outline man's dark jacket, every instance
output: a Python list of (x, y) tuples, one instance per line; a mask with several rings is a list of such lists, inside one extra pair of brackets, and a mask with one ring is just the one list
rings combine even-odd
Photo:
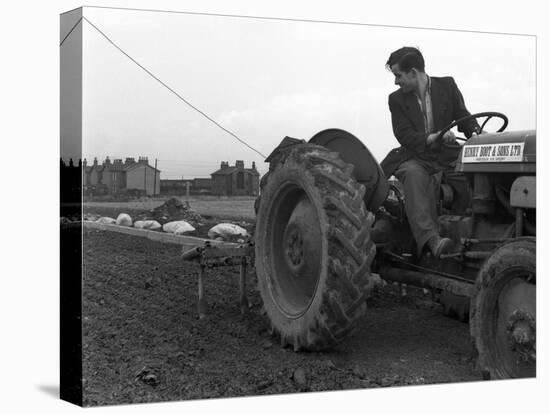
[[(382, 162), (381, 165), (386, 177), (390, 177), (400, 164), (413, 157), (423, 161), (433, 162), (435, 166), (448, 164), (449, 154), (442, 150), (441, 146), (436, 145), (426, 146), (426, 140), (429, 133), (425, 132), (424, 117), (416, 96), (413, 92), (405, 93), (400, 89), (389, 95), (389, 107), (391, 112), (393, 132), (402, 147), (393, 149)], [(439, 131), (452, 122), (470, 114), (466, 108), (463, 97), (452, 77), (431, 77), (431, 96), (434, 130)], [(458, 125), (458, 130), (463, 133), (469, 138), (473, 132), (479, 132), (479, 124), (473, 119)]]

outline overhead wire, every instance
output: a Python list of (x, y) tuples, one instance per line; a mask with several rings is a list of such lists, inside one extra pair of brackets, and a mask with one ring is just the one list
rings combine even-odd
[[(370, 23), (342, 21), (301, 18), (297, 18), (236, 14), (204, 12), (198, 12), (154, 9), (138, 8), (129, 8), (110, 6), (84, 6), (88, 8), (117, 10), (156, 13), (178, 14), (195, 16), (222, 17), (243, 19), (275, 21), (322, 24), (356, 26), (365, 26), (387, 28), (407, 28), (438, 31), (445, 31), (450, 30), (435, 27), (421, 26), (411, 26)], [(452, 31), (458, 32), (471, 33), (500, 34), (516, 36), (535, 36), (534, 34), (524, 33), (498, 32), (494, 32), (456, 28)]]
[(60, 44), (60, 47), (69, 36), (77, 25), (84, 19), (89, 24), (109, 42), (114, 47), (150, 76), (167, 89), (187, 105), (207, 119), (219, 128), (253, 151), (260, 155), (261, 157), (266, 158), (266, 156), (243, 140), (234, 133), (223, 126), (204, 112), (198, 108), (182, 96), (150, 71), (125, 51), (113, 41), (101, 30), (86, 17), (82, 16), (65, 37)]

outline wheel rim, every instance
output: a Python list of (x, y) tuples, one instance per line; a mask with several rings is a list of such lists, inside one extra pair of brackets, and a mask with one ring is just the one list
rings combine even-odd
[(498, 360), (498, 365), (511, 377), (532, 377), (536, 366), (536, 286), (534, 282), (534, 274), (527, 272), (523, 269), (520, 274), (517, 270), (509, 269), (509, 277), (504, 278), (501, 288), (498, 292), (495, 304), (494, 323), (495, 356)]
[(269, 260), (271, 264), (268, 280), (271, 295), (274, 302), (287, 317), (296, 318), (305, 313), (313, 300), (318, 286), (321, 268), (322, 234), (319, 223), (318, 213), (306, 192), (296, 183), (290, 183), (279, 191), (268, 215), (273, 218), (267, 230)]

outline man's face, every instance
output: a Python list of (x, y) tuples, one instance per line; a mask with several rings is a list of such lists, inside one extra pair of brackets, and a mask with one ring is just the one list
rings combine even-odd
[(409, 72), (405, 72), (400, 69), (399, 64), (394, 64), (391, 68), (392, 73), (394, 74), (395, 80), (395, 85), (399, 86), (403, 92), (407, 93), (412, 91), (416, 89), (418, 84), (417, 71), (413, 67)]

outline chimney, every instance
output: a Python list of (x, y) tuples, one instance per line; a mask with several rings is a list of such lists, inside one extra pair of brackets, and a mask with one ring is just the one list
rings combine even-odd
[(140, 156), (138, 160), (138, 163), (144, 164), (148, 165), (148, 157), (142, 156)]
[(225, 163), (223, 160), (220, 165), (220, 169), (224, 169), (225, 167)]
[(127, 157), (125, 160), (125, 165), (130, 165), (135, 164), (135, 158), (131, 157)]
[(255, 170), (256, 170), (256, 166), (254, 160), (252, 163), (252, 169)]
[(112, 169), (115, 170), (121, 170), (123, 167), (122, 159), (115, 159), (113, 160)]
[(87, 166), (87, 160), (88, 159), (84, 158), (83, 163), (84, 164), (82, 164), (85, 169)]
[(106, 165), (111, 165), (111, 162), (108, 156), (107, 156), (103, 164)]
[(240, 160), (237, 160), (235, 166), (240, 169), (244, 169), (244, 161)]
[(98, 162), (97, 157), (94, 157), (93, 166), (97, 166), (98, 164)]

